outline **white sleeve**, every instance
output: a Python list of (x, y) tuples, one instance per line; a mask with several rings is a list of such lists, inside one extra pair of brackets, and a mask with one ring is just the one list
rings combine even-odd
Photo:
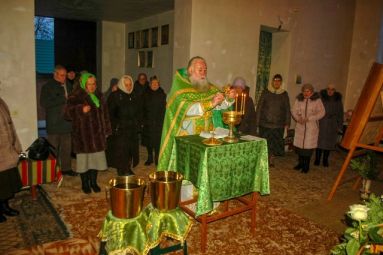
[(214, 109), (217, 110), (221, 110), (229, 108), (235, 101), (234, 99), (232, 102), (229, 102), (226, 98), (221, 104), (216, 106)]
[(186, 112), (186, 116), (202, 116), (204, 112), (203, 111), (202, 107), (200, 103), (194, 103), (189, 109), (187, 113)]

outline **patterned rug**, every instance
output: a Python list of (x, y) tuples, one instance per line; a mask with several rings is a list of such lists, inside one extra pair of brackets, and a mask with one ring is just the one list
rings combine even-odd
[[(309, 254), (329, 254), (330, 249), (339, 242), (338, 239), (346, 227), (341, 221), (349, 205), (360, 202), (358, 191), (351, 188), (354, 181), (350, 181), (339, 187), (332, 203), (327, 202), (326, 198), (335, 179), (346, 154), (339, 151), (332, 153), (330, 160), (330, 167), (313, 166), (308, 174), (303, 174), (292, 169), (296, 162), (296, 155), (291, 152), (284, 157), (275, 159), (276, 168), (270, 168), (270, 175), (271, 195), (259, 198), (257, 206), (256, 234), (251, 235), (249, 231), (250, 213), (247, 212), (208, 224), (208, 242), (206, 254)], [(88, 194), (82, 193), (80, 177), (65, 176), (60, 188), (50, 184), (42, 185), (49, 199), (64, 222), (72, 235), (71, 239), (47, 243), (6, 253), (13, 255), (36, 254), (40, 255), (53, 254), (97, 254), (99, 247), (97, 236), (109, 206), (105, 196), (105, 187), (116, 174), (114, 168), (100, 173), (98, 181), (103, 192)], [(189, 254), (194, 255), (202, 254), (200, 250), (200, 232), (199, 223), (195, 222), (187, 240)], [(141, 148), (141, 163), (134, 170), (137, 175), (147, 177), (149, 173), (155, 170), (154, 166), (143, 166), (146, 158), (145, 150)], [(349, 179), (356, 175), (351, 171), (346, 171), (344, 179)], [(146, 205), (149, 201), (148, 194), (143, 201)], [(374, 184), (373, 189), (383, 186)]]
[(44, 192), (38, 192), (37, 200), (33, 200), (29, 191), (25, 190), (18, 193), (15, 198), (10, 201), (12, 207), (20, 211), (20, 215), (16, 217), (7, 217), (7, 222), (1, 223), (0, 240), (0, 254), (4, 254), (7, 251), (23, 248), (68, 238), (70, 236), (69, 232), (64, 223), (51, 203)]

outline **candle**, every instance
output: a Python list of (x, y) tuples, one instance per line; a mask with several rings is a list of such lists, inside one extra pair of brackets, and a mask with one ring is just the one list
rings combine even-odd
[(246, 98), (246, 94), (244, 94), (243, 107), (243, 111), (242, 113), (244, 116), (245, 112), (245, 108)]
[(241, 93), (241, 109), (240, 113), (243, 114), (244, 99), (244, 93)]
[(234, 109), (236, 113), (238, 110), (237, 106), (238, 102), (238, 93), (236, 94), (235, 103), (235, 109)]

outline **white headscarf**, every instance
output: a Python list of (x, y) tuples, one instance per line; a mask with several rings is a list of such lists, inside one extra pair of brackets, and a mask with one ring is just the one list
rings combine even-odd
[[(131, 94), (134, 88), (134, 83), (132, 77), (128, 75), (123, 75), (120, 79), (117, 85), (119, 89), (123, 91), (123, 92), (127, 94)], [(131, 81), (132, 86), (131, 90), (128, 91), (125, 86), (125, 80), (128, 79)]]

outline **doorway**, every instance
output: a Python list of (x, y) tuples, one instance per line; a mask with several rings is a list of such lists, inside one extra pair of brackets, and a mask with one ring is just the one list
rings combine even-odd
[(287, 90), (288, 73), (289, 68), (290, 50), (290, 41), (289, 32), (275, 28), (264, 26), (262, 25), (260, 30), (259, 49), (258, 58), (257, 77), (257, 81), (255, 95), (255, 103), (256, 105), (263, 90), (267, 88), (272, 76), (278, 73), (282, 75), (284, 83), (282, 85), (285, 90)]

